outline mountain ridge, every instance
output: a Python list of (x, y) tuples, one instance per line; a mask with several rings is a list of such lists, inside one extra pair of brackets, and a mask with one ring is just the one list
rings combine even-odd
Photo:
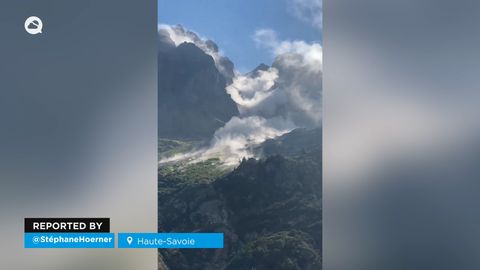
[[(174, 139), (208, 139), (212, 137), (215, 131), (234, 116), (239, 114), (237, 106), (225, 90), (229, 79), (217, 69), (214, 59), (193, 43), (184, 42), (176, 46), (168, 36), (160, 35), (158, 58), (158, 131), (159, 137)], [(226, 64), (230, 60), (222, 59)], [(233, 72), (233, 63), (231, 67)]]

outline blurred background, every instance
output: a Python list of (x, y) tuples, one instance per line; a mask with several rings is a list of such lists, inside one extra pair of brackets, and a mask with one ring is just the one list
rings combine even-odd
[(480, 166), (480, 109), (479, 44), (480, 3), (476, 1), (433, 1), (325, 0), (324, 5), (324, 122), (324, 269), (480, 269), (478, 241), (480, 236)]
[[(100, 249), (95, 250), (67, 249), (23, 249), (23, 222), (25, 217), (111, 217), (111, 232), (133, 231), (156, 232), (156, 157), (156, 92), (156, 24), (156, 1), (122, 1), (8, 0), (0, 2), (0, 248), (0, 269), (155, 269), (157, 265), (156, 250), (129, 251)], [(44, 28), (42, 34), (34, 36), (27, 34), (24, 28), (24, 20), (30, 16), (38, 16), (43, 20)]]

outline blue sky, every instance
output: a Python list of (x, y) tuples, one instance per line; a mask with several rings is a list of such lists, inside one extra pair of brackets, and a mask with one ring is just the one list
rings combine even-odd
[(215, 41), (224, 54), (232, 60), (238, 70), (245, 72), (255, 68), (258, 64), (263, 63), (270, 65), (273, 59), (271, 52), (264, 48), (258, 48), (253, 39), (256, 30), (267, 28), (276, 31), (279, 40), (303, 40), (309, 42), (321, 42), (321, 31), (300, 16), (296, 16), (290, 4), (296, 0), (159, 0), (158, 7), (158, 20), (160, 24), (180, 24), (204, 37)]

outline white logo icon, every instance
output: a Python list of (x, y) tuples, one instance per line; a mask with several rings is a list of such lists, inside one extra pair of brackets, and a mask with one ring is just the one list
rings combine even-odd
[(32, 35), (36, 35), (37, 34), (42, 33), (43, 24), (41, 19), (35, 16), (30, 16), (32, 17), (27, 18), (24, 25), (26, 32), (27, 32)]
[(133, 240), (133, 239), (130, 235), (128, 238), (127, 236), (127, 240), (126, 238), (128, 244), (131, 245), (131, 244)]

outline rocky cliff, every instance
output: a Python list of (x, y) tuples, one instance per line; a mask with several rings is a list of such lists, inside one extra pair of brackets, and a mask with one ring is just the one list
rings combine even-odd
[(213, 133), (233, 116), (239, 115), (237, 106), (226, 92), (225, 88), (231, 79), (228, 74), (233, 74), (233, 64), (226, 58), (219, 59), (223, 72), (219, 71), (212, 56), (206, 53), (193, 43), (184, 42), (176, 46), (167, 33), (160, 33), (158, 60), (158, 129), (159, 137), (177, 139), (208, 139), (212, 137)]

